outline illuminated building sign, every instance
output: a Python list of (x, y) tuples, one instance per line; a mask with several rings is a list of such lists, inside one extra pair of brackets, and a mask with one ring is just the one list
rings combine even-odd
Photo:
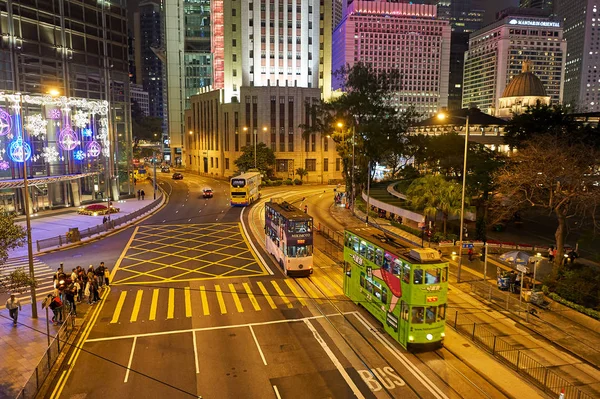
[(511, 19), (509, 22), (510, 25), (530, 26), (547, 27), (560, 27), (560, 22), (543, 21), (529, 20)]

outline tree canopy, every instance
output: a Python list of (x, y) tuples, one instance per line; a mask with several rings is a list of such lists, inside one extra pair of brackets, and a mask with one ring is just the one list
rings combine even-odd
[(6, 275), (1, 272), (3, 265), (8, 258), (9, 251), (23, 245), (25, 240), (26, 232), (20, 225), (15, 224), (15, 215), (0, 211), (0, 292), (11, 291), (19, 291), (23, 288), (31, 285), (32, 281), (29, 277), (29, 275), (18, 269)]
[[(261, 142), (256, 144), (256, 168), (271, 175), (274, 164), (275, 166), (276, 158), (274, 152), (264, 143)], [(242, 154), (234, 162), (240, 171), (244, 172), (255, 167), (254, 145), (248, 145), (241, 148)]]

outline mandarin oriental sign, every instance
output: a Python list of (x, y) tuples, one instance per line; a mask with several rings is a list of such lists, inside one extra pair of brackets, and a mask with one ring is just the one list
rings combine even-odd
[(510, 25), (530, 26), (549, 27), (560, 27), (560, 22), (543, 21), (529, 20), (511, 19), (509, 22)]

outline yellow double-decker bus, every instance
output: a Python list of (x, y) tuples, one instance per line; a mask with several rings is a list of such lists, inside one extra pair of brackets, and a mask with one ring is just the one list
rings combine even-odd
[(260, 195), (259, 189), (261, 182), (261, 176), (260, 172), (248, 172), (230, 179), (231, 202), (230, 200), (231, 206), (246, 206), (259, 199)]

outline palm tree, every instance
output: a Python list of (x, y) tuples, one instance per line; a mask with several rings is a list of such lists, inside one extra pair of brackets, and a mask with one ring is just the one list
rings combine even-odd
[(301, 181), (303, 178), (303, 177), (308, 175), (308, 171), (306, 169), (302, 168), (298, 168), (296, 171), (296, 175), (299, 175)]
[(439, 202), (442, 188), (447, 184), (443, 177), (436, 175), (427, 175), (413, 181), (407, 190), (406, 194), (410, 203), (416, 207), (423, 208), (426, 216), (430, 216), (435, 218), (439, 209)]
[[(446, 235), (447, 221), (450, 215), (456, 215), (460, 214), (462, 197), (462, 189), (459, 184), (446, 181), (440, 192), (438, 205), (439, 209), (442, 213), (443, 221), (443, 234)], [(467, 202), (467, 197), (464, 202)]]

